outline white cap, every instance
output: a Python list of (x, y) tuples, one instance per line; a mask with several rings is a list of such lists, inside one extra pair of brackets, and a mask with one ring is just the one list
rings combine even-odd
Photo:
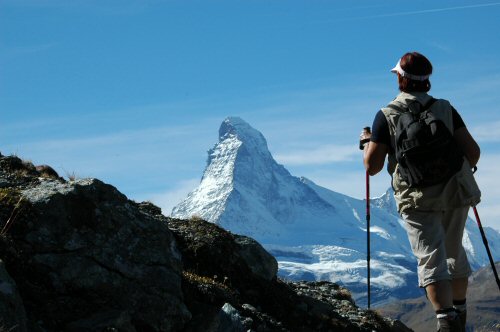
[(392, 69), (391, 68), (391, 72), (395, 73), (399, 73), (402, 77), (406, 77), (412, 80), (423, 81), (427, 80), (430, 76), (432, 74), (424, 75), (415, 75), (405, 72), (402, 68), (400, 64), (400, 60), (399, 60), (396, 66)]

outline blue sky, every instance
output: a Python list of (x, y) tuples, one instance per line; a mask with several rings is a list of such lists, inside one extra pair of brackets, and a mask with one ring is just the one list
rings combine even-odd
[[(395, 78), (389, 71), (404, 52), (417, 50), (428, 56), (434, 66), (431, 95), (450, 100), (459, 111), (483, 149), (477, 178), (483, 193), (483, 201), (478, 207), (483, 224), (500, 229), (500, 177), (496, 171), (500, 162), (500, 2), (490, 1), (236, 1), (184, 1), (0, 0), (0, 152), (5, 155), (14, 154), (38, 164), (50, 164), (63, 176), (96, 177), (115, 186), (133, 200), (152, 200), (166, 212), (198, 184), (204, 168), (208, 150), (217, 142), (219, 124), (228, 116), (239, 116), (263, 133), (275, 158), (294, 175), (306, 177), (327, 188), (359, 198), (364, 197), (364, 175), (357, 143), (360, 128), (370, 124), (377, 110), (388, 103), (398, 93)], [(382, 194), (389, 186), (389, 177), (384, 173), (371, 179), (373, 197)]]

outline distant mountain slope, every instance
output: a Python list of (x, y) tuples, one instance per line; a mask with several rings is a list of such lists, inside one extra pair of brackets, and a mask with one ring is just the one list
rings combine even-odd
[[(473, 273), (469, 280), (469, 285), (467, 301), (468, 305), (468, 318), (467, 331), (500, 331), (500, 292), (494, 278), (491, 266), (486, 266)], [(383, 315), (391, 317), (400, 320), (416, 332), (427, 332), (435, 329), (435, 314), (432, 307), (424, 296), (407, 300), (399, 301), (377, 308), (377, 311)], [(500, 262), (496, 262), (497, 271), (500, 271)]]
[[(344, 284), (352, 290), (357, 301), (361, 303), (366, 300), (366, 286), (367, 270), (365, 201), (346, 196), (317, 185), (308, 179), (293, 176), (273, 159), (263, 135), (239, 117), (228, 117), (219, 128), (219, 141), (209, 152), (207, 163), (200, 185), (172, 210), (171, 217), (188, 218), (195, 215), (219, 225), (235, 233), (253, 237), (265, 246), (278, 260), (280, 276), (294, 280), (328, 280)], [(388, 191), (382, 197), (371, 199), (371, 282), (374, 302), (388, 301), (420, 295), (416, 282), (415, 263), (402, 222), (396, 212), (392, 192)], [(485, 260), (478, 248), (482, 244), (473, 229), (467, 239), (467, 247), (475, 266), (484, 264)], [(500, 239), (500, 234), (496, 233), (496, 239)], [(493, 251), (500, 253), (496, 246)]]

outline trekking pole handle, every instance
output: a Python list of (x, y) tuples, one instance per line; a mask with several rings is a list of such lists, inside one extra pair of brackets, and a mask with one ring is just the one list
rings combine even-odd
[(364, 127), (360, 136), (359, 148), (360, 150), (364, 150), (364, 145), (370, 141), (370, 139), (368, 138), (360, 138), (363, 136), (367, 134), (371, 134), (371, 130), (369, 126), (365, 127)]

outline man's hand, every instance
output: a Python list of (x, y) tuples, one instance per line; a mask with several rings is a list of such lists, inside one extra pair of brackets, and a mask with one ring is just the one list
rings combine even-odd
[(364, 150), (365, 146), (369, 144), (371, 136), (371, 134), (370, 127), (365, 127), (362, 131), (360, 135), (360, 141), (359, 146), (360, 150)]

